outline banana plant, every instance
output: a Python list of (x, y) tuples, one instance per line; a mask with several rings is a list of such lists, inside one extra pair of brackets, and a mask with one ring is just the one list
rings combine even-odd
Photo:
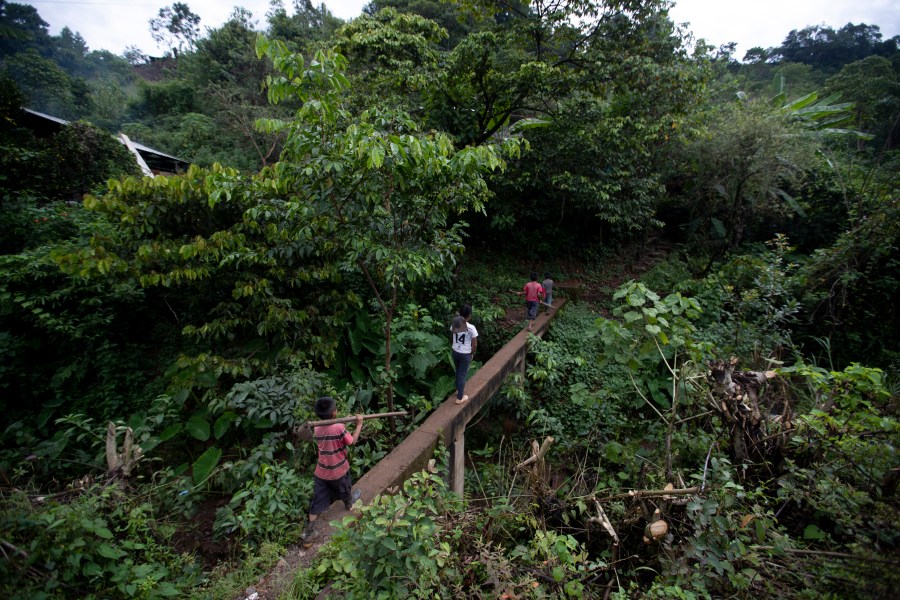
[(806, 129), (825, 134), (851, 135), (864, 139), (872, 139), (871, 135), (855, 130), (843, 127), (853, 122), (854, 116), (855, 102), (840, 102), (841, 94), (836, 92), (820, 100), (818, 91), (814, 91), (801, 97), (788, 101), (783, 74), (779, 73), (772, 82), (775, 93), (770, 102), (779, 112), (798, 122)]

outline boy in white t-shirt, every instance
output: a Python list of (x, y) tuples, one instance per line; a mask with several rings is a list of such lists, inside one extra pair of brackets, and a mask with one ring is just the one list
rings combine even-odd
[(464, 404), (469, 398), (464, 392), (468, 369), (477, 347), (478, 332), (474, 325), (468, 322), (472, 312), (471, 306), (466, 304), (459, 311), (459, 316), (455, 317), (451, 323), (452, 353), (453, 362), (456, 368), (456, 379), (457, 393), (456, 404)]

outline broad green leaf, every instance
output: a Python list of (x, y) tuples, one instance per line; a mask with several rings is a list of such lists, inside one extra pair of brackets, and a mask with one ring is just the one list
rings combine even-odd
[(812, 103), (815, 102), (818, 97), (818, 92), (814, 91), (793, 101), (782, 107), (782, 110), (790, 112), (794, 112), (806, 107)]
[(215, 422), (213, 426), (213, 433), (216, 439), (220, 439), (224, 434), (232, 423), (236, 420), (238, 415), (231, 411), (225, 411)]
[(785, 191), (781, 189), (778, 189), (777, 192), (796, 213), (803, 217), (806, 217), (806, 213), (795, 199)]
[(160, 435), (159, 438), (161, 442), (167, 441), (176, 435), (181, 431), (183, 427), (183, 423), (175, 423), (166, 428)]
[(97, 547), (97, 551), (101, 556), (112, 559), (117, 559), (127, 554), (123, 551), (115, 549), (107, 544), (101, 544)]
[(220, 461), (222, 454), (222, 450), (216, 447), (210, 447), (193, 463), (192, 467), (194, 484), (199, 484), (206, 480), (211, 474)]
[(209, 439), (210, 433), (210, 426), (208, 422), (198, 415), (194, 415), (187, 421), (186, 428), (189, 434), (200, 441), (205, 441)]
[(715, 235), (719, 238), (724, 238), (726, 234), (726, 230), (722, 221), (716, 218), (712, 218), (711, 221)]
[(804, 530), (803, 535), (804, 539), (817, 540), (821, 540), (826, 538), (826, 534), (819, 528), (814, 524), (809, 524)]
[(381, 544), (386, 547), (396, 552), (397, 548), (396, 542), (390, 537), (386, 537), (381, 540)]

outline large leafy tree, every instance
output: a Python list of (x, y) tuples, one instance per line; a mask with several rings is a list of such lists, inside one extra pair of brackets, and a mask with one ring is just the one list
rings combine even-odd
[(736, 100), (704, 115), (705, 125), (693, 129), (693, 135), (686, 138), (679, 154), (684, 161), (680, 168), (685, 205), (689, 210), (688, 231), (699, 240), (713, 243), (715, 257), (742, 244), (755, 231), (770, 231), (772, 219), (801, 210), (794, 198), (808, 169), (813, 165), (817, 142), (813, 136), (802, 135), (806, 130), (790, 108), (794, 103), (777, 108), (767, 101)]
[[(488, 193), (484, 174), (503, 165), (499, 149), (488, 146), (456, 150), (447, 135), (418, 132), (412, 120), (402, 113), (371, 109), (354, 117), (340, 106), (340, 92), (348, 86), (341, 55), (321, 53), (309, 64), (282, 44), (261, 40), (258, 50), (271, 58), (279, 74), (267, 78), (270, 99), (274, 102), (303, 102), (292, 121), (262, 120), (263, 129), (287, 135), (280, 161), (250, 179), (228, 168), (192, 169), (182, 177), (115, 181), (104, 196), (89, 199), (86, 206), (105, 215), (116, 227), (94, 236), (87, 248), (59, 257), (67, 272), (86, 278), (112, 278), (139, 283), (151, 304), (168, 312), (171, 327), (180, 328), (189, 341), (169, 375), (178, 388), (204, 390), (201, 397), (232, 381), (270, 372), (288, 356), (327, 366), (334, 362), (348, 315), (362, 308), (383, 314), (385, 338), (384, 380), (388, 404), (392, 406), (391, 323), (399, 304), (413, 289), (446, 274), (462, 249), (462, 223), (449, 224), (451, 215), (482, 209)], [(514, 139), (507, 148), (518, 148)]]
[(287, 115), (289, 111), (270, 106), (260, 85), (272, 66), (256, 57), (254, 47), (256, 34), (251, 12), (237, 7), (221, 27), (209, 29), (206, 36), (198, 40), (194, 51), (181, 55), (175, 75), (158, 82), (141, 82), (138, 97), (131, 101), (133, 121), (123, 127), (129, 135), (142, 142), (202, 166), (209, 166), (217, 162), (253, 172), (277, 159), (280, 139), (257, 130), (254, 125), (257, 118)]
[(886, 57), (870, 56), (864, 59), (844, 66), (840, 72), (827, 80), (827, 89), (854, 103), (854, 126), (859, 130), (876, 136), (874, 144), (875, 149), (888, 148), (895, 148), (900, 140), (900, 80)]
[(91, 100), (87, 84), (82, 78), (70, 76), (52, 60), (43, 56), (34, 47), (5, 58), (0, 66), (0, 70), (14, 81), (26, 98), (26, 107), (66, 119), (75, 119), (85, 116), (91, 109)]
[[(231, 158), (233, 166), (257, 169), (277, 160), (281, 139), (277, 136), (268, 135), (255, 128), (256, 119), (288, 114), (288, 110), (280, 110), (270, 105), (260, 85), (271, 69), (270, 63), (257, 59), (254, 46), (257, 33), (253, 30), (252, 14), (244, 9), (236, 8), (228, 21), (219, 28), (209, 30), (207, 37), (198, 41), (196, 51), (184, 57), (180, 70), (184, 77), (194, 88), (203, 90), (203, 95), (207, 100), (201, 110), (215, 133), (196, 148), (192, 155), (210, 162), (225, 139), (232, 148)], [(181, 129), (190, 129), (193, 123), (184, 123)], [(224, 155), (220, 155), (219, 162), (225, 162)]]
[(188, 5), (182, 2), (175, 2), (171, 6), (160, 9), (158, 16), (149, 20), (151, 35), (157, 43), (168, 46), (177, 60), (181, 52), (194, 48), (199, 35), (200, 16), (191, 11)]
[(363, 14), (374, 15), (383, 9), (389, 8), (401, 13), (408, 13), (418, 15), (434, 22), (447, 31), (448, 36), (441, 44), (441, 49), (449, 49), (454, 47), (469, 34), (487, 25), (490, 20), (466, 10), (462, 3), (456, 2), (447, 2), (440, 0), (372, 0), (363, 8)]
[(269, 10), (266, 15), (269, 27), (268, 33), (271, 37), (285, 41), (293, 50), (304, 52), (313, 44), (330, 39), (338, 28), (343, 25), (343, 21), (332, 14), (325, 4), (321, 3), (317, 6), (309, 0), (293, 0), (293, 14), (289, 14), (285, 8), (283, 0), (271, 0)]
[(5, 0), (0, 0), (0, 57), (22, 51), (31, 48), (39, 51), (42, 55), (47, 56), (52, 53), (52, 45), (48, 29), (50, 25), (41, 18), (36, 8), (30, 5), (14, 3), (10, 3)]
[(769, 51), (769, 60), (804, 63), (832, 73), (840, 69), (843, 65), (858, 61), (872, 55), (891, 56), (898, 50), (898, 36), (884, 41), (877, 25), (858, 24), (849, 23), (837, 30), (827, 26), (809, 26), (800, 30), (792, 30), (780, 46)]
[(498, 25), (494, 31), (471, 34), (448, 55), (444, 86), (434, 93), (431, 117), (466, 141), (484, 140), (518, 118), (539, 116), (549, 126), (527, 133), (536, 150), (511, 169), (510, 176), (497, 179), (498, 201), (491, 225), (522, 233), (536, 226), (546, 229), (576, 223), (576, 230), (591, 238), (598, 231), (623, 235), (634, 234), (652, 226), (656, 203), (662, 194), (659, 173), (665, 169), (670, 137), (677, 136), (685, 114), (694, 109), (704, 89), (705, 63), (688, 53), (681, 33), (667, 17), (668, 2), (644, 1), (640, 2), (536, 2), (528, 3), (479, 2), (475, 5), (494, 8)]
[[(474, 146), (457, 150), (448, 136), (437, 132), (421, 133), (408, 115), (400, 111), (371, 108), (354, 117), (340, 107), (339, 94), (350, 84), (343, 74), (345, 59), (339, 54), (320, 53), (309, 64), (281, 43), (259, 40), (258, 51), (269, 56), (281, 75), (266, 79), (271, 102), (298, 99), (304, 103), (291, 123), (268, 122), (268, 128), (289, 130), (281, 160), (272, 170), (276, 194), (290, 199), (286, 205), (288, 218), (308, 223), (320, 241), (315, 253), (341, 273), (356, 278), (365, 285), (357, 292), (369, 296), (364, 304), (377, 309), (384, 318), (385, 360), (382, 376), (388, 408), (393, 408), (393, 380), (391, 338), (392, 322), (401, 301), (417, 288), (447, 273), (462, 250), (462, 222), (450, 223), (450, 217), (472, 210), (482, 211), (488, 194), (484, 175), (503, 166), (500, 147)], [(503, 146), (514, 153), (518, 148), (518, 140), (509, 138)]]
[(336, 49), (350, 61), (350, 75), (354, 78), (353, 95), (355, 105), (367, 106), (376, 98), (385, 106), (403, 107), (410, 111), (419, 109), (423, 101), (422, 97), (434, 83), (441, 58), (437, 45), (447, 37), (447, 32), (434, 22), (415, 14), (401, 13), (393, 9), (387, 8), (371, 15), (364, 14), (341, 29), (335, 37)]
[(494, 228), (505, 229), (518, 224), (517, 230), (526, 238), (533, 236), (532, 224), (540, 223), (541, 237), (552, 238), (565, 236), (601, 242), (627, 238), (654, 225), (656, 204), (663, 191), (660, 174), (655, 156), (661, 150), (669, 147), (668, 132), (676, 133), (669, 124), (659, 127), (645, 127), (627, 115), (618, 114), (614, 105), (589, 95), (576, 95), (560, 103), (557, 117), (546, 126), (527, 132), (534, 151), (512, 165), (508, 176), (496, 180), (499, 197), (525, 200), (504, 202), (493, 209), (492, 220)]
[[(484, 141), (510, 121), (522, 116), (553, 115), (559, 100), (575, 90), (589, 90), (593, 93), (608, 93), (610, 84), (630, 79), (646, 95), (648, 85), (660, 80), (640, 81), (643, 76), (660, 74), (647, 72), (648, 63), (682, 61), (685, 55), (678, 33), (667, 17), (668, 2), (664, 0), (630, 0), (613, 2), (538, 0), (529, 3), (504, 1), (472, 0), (464, 4), (475, 10), (492, 14), (497, 24), (492, 30), (469, 36), (449, 55), (442, 88), (436, 91), (435, 119), (470, 127), (462, 130), (448, 128), (464, 140)], [(456, 115), (474, 113), (474, 118), (460, 120)], [(685, 86), (686, 100), (691, 94), (692, 86)]]
[(82, 36), (77, 32), (73, 32), (68, 27), (64, 27), (58, 36), (53, 38), (53, 43), (54, 47), (53, 56), (58, 65), (69, 73), (82, 76), (86, 75), (86, 65), (85, 60), (88, 53), (88, 48), (86, 43)]

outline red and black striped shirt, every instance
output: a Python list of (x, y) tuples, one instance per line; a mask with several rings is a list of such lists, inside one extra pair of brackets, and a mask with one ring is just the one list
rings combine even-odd
[(318, 448), (318, 460), (315, 472), (315, 476), (325, 480), (335, 480), (340, 478), (349, 471), (349, 466), (346, 447), (353, 444), (354, 440), (352, 435), (348, 432), (343, 424), (331, 424), (314, 428), (314, 435)]

